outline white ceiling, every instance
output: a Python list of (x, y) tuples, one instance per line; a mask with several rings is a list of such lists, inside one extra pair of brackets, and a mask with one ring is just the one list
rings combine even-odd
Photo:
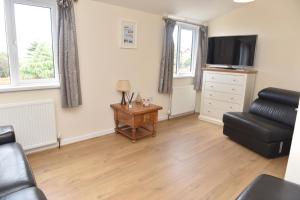
[(229, 12), (234, 9), (239, 7), (244, 4), (238, 4), (233, 2), (233, 0), (96, 0), (101, 1), (107, 3), (135, 9), (157, 14), (164, 15), (169, 15), (178, 17), (183, 18), (196, 20), (201, 22), (205, 22), (222, 15)]

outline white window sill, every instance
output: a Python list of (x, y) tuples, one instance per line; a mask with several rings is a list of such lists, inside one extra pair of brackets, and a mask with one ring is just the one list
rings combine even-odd
[(1, 86), (0, 89), (0, 93), (10, 92), (27, 91), (39, 90), (52, 89), (56, 89), (60, 88), (60, 84), (58, 83), (50, 83), (52, 84), (47, 84), (31, 85), (14, 86), (7, 86), (5, 87)]
[(174, 79), (179, 79), (190, 78), (194, 78), (194, 75), (178, 75), (180, 76), (176, 75), (178, 76), (173, 76)]

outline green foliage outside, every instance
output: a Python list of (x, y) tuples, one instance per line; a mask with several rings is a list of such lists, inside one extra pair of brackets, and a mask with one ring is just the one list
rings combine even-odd
[(191, 53), (189, 49), (188, 48), (185, 52), (181, 52), (181, 63), (179, 67), (181, 72), (186, 73), (190, 72), (190, 70), (192, 62)]
[(26, 57), (22, 63), (20, 63), (20, 75), (22, 80), (39, 79), (47, 79), (54, 78), (54, 67), (52, 49), (45, 43), (43, 43), (33, 42), (30, 48), (28, 48)]
[[(180, 73), (189, 73), (190, 71), (191, 66), (192, 64), (192, 60), (190, 50), (189, 49), (185, 51), (187, 52), (181, 51), (180, 53), (181, 57), (180, 59), (180, 63), (178, 67), (180, 69), (178, 69)], [(178, 73), (177, 72), (176, 66), (177, 64), (177, 53), (175, 50), (174, 63), (174, 74)]]
[[(20, 64), (20, 77), (22, 80), (39, 79), (47, 79), (54, 78), (54, 69), (53, 56), (51, 48), (45, 43), (43, 43), (33, 42), (28, 50), (25, 58)], [(0, 78), (5, 78), (9, 77), (9, 71), (8, 57), (6, 53), (2, 52), (0, 52)]]
[(0, 78), (5, 78), (9, 76), (8, 58), (7, 54), (3, 52), (0, 52)]
[(191, 57), (190, 57), (186, 59), (185, 59), (183, 63), (182, 62), (182, 67), (185, 68), (190, 68), (192, 63)]

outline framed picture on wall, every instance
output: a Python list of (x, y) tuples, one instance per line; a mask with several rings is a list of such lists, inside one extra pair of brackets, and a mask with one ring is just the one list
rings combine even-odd
[(137, 48), (137, 22), (134, 21), (122, 20), (121, 25), (121, 48), (125, 48), (129, 49), (132, 48)]

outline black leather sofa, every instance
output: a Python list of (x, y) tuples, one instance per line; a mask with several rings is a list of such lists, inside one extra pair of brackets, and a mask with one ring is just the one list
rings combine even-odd
[(47, 200), (43, 192), (36, 186), (36, 182), (25, 155), (23, 150), (20, 144), (16, 143), (15, 136), (12, 126), (6, 126), (4, 127), (0, 127), (0, 190), (0, 200)]
[(258, 177), (239, 195), (236, 200), (299, 200), (300, 198), (300, 186), (296, 184), (271, 176), (263, 174)]
[(268, 158), (273, 158), (289, 154), (290, 147), (297, 113), (297, 109), (299, 101), (300, 93), (298, 92), (274, 88), (266, 88), (259, 92), (258, 97), (251, 105), (249, 112), (233, 112), (224, 114), (223, 119), (224, 126), (223, 131), (224, 135), (228, 136), (229, 138)]

